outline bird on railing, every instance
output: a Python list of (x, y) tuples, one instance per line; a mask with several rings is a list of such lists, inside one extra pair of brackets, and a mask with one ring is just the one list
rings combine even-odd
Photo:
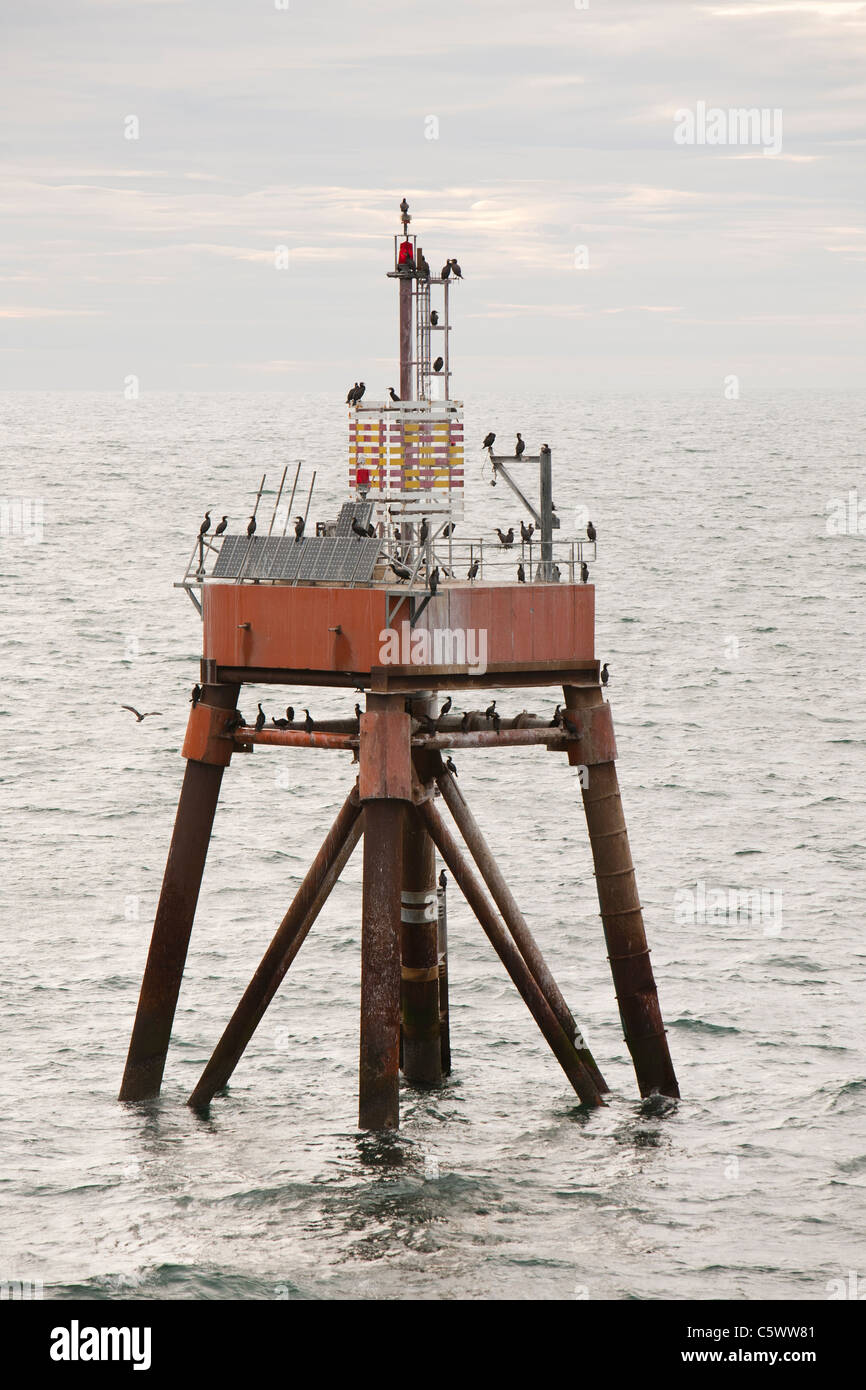
[(485, 717), (489, 720), (493, 717), (496, 711), (496, 700), (494, 700), (488, 707), (485, 711)]
[(400, 403), (401, 398), (397, 394), (392, 385), (389, 390), (390, 399), (394, 402)]
[(456, 259), (457, 258), (451, 258), (449, 263), (450, 263), (455, 278), (463, 278), (461, 269)]
[(509, 548), (513, 545), (514, 539), (514, 527), (509, 527), (508, 533), (503, 533), (501, 529), (497, 527), (496, 529), (502, 548)]
[(535, 529), (534, 524), (527, 525), (521, 520), (520, 524), (521, 538), (524, 543), (527, 543), (531, 541)]
[(521, 562), (518, 566), (517, 573), (518, 582), (525, 584), (526, 580), (525, 570), (523, 565)]
[(515, 458), (521, 458), (525, 450), (526, 446), (521, 434), (518, 432), (516, 437), (515, 454)]
[(284, 730), (288, 729), (290, 725), (290, 721), (285, 718), (272, 718), (272, 723), (277, 729)]
[(314, 721), (310, 713), (309, 709), (305, 707), (305, 718), (304, 725), (305, 731), (309, 734), (314, 730)]
[(432, 368), (434, 373), (440, 373), (444, 365), (444, 358), (440, 356), (433, 361)]
[(295, 518), (294, 532), (296, 541), (300, 541), (304, 535), (305, 525), (305, 519), (300, 515)]
[(582, 561), (580, 569), (581, 578), (581, 582), (585, 583), (588, 582), (589, 576), (589, 568), (586, 562)]
[(141, 713), (134, 707), (127, 705), (121, 705), (122, 708), (135, 714), (138, 724), (148, 717), (156, 715), (162, 715), (162, 712), (157, 711), (153, 711)]
[(431, 595), (431, 596), (436, 594), (438, 588), (440, 577), (440, 572), (438, 566), (431, 571), (429, 576), (428, 585)]
[(496, 438), (496, 432), (489, 432), (485, 437), (483, 443), (483, 449), (491, 449)]
[(468, 710), (462, 716), (460, 728), (461, 732), (465, 732), (468, 730), (470, 717)]
[(601, 670), (600, 677), (602, 686), (607, 686), (609, 679), (608, 663), (605, 662)]
[(452, 697), (449, 696), (442, 705), (439, 712), (439, 718), (441, 719), (449, 713), (452, 707)]
[(499, 735), (501, 726), (501, 719), (499, 713), (495, 712), (492, 717), (492, 721), (494, 729), (497, 735)]
[(295, 716), (295, 710), (291, 705), (286, 708), (286, 715), (289, 723), (293, 723)]
[(220, 536), (226, 531), (228, 523), (228, 518), (224, 515), (216, 528), (214, 534), (216, 536)]
[(202, 539), (210, 529), (211, 523), (211, 516), (209, 511), (206, 511), (204, 519), (201, 524), (198, 535)]
[(355, 394), (360, 386), (357, 380), (347, 394), (346, 401), (347, 404), (352, 404), (355, 398)]
[(257, 733), (264, 727), (266, 720), (266, 716), (263, 710), (261, 702), (258, 702), (258, 712), (254, 726)]
[(560, 717), (561, 705), (557, 704), (554, 714), (550, 722), (550, 727), (559, 727), (560, 723)]
[(440, 278), (447, 281), (451, 273), (451, 262), (449, 259), (442, 268)]
[(454, 777), (458, 776), (457, 770), (452, 757), (449, 755), (445, 761), (445, 765), (450, 774)]
[(193, 688), (190, 698), (190, 703), (195, 707), (201, 698), (202, 692), (202, 688), (200, 684), (196, 683)]
[(560, 582), (561, 578), (561, 570), (558, 564), (554, 563), (552, 569), (552, 575), (554, 582)]
[(467, 572), (467, 577), (471, 582), (476, 578), (479, 572), (480, 564), (479, 560), (475, 559), (471, 564)]
[(238, 728), (247, 724), (244, 716), (239, 710), (235, 710), (226, 721), (224, 728), (225, 733), (232, 733)]
[(246, 529), (248, 537), (252, 537), (256, 530), (256, 519), (254, 514), (250, 520)]
[(590, 519), (586, 529), (586, 533), (589, 540), (594, 543), (597, 537), (597, 531)]
[(388, 565), (394, 572), (398, 579), (405, 582), (411, 578), (411, 571), (404, 565), (395, 560), (391, 560)]

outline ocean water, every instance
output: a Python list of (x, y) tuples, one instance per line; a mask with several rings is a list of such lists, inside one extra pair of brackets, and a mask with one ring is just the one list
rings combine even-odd
[[(273, 483), (299, 457), (318, 472), (311, 517), (333, 515), (345, 483), (344, 405), (331, 397), (18, 394), (0, 400), (0, 498), (41, 502), (41, 538), (7, 507), (0, 538), (3, 909), (0, 1280), (39, 1279), (50, 1298), (245, 1299), (826, 1299), (830, 1282), (864, 1270), (866, 1066), (862, 1025), (866, 841), (863, 670), (866, 497), (863, 395), (813, 392), (724, 398), (677, 395), (474, 401), (468, 411), (467, 535), (518, 522), (517, 508), (482, 475), (480, 441), (487, 429), (551, 443), (563, 536), (584, 507), (598, 526), (598, 654), (609, 662), (622, 791), (659, 992), (683, 1099), (641, 1101), (621, 1035), (603, 942), (576, 771), (540, 750), (465, 754), (457, 761), (463, 787), (613, 1090), (604, 1110), (582, 1109), (456, 888), (449, 895), (453, 1075), (440, 1091), (402, 1089), (400, 1133), (376, 1137), (357, 1131), (360, 852), (352, 860), (224, 1093), (201, 1119), (184, 1104), (351, 781), (349, 755), (260, 749), (226, 773), (160, 1101), (123, 1107), (116, 1100), (183, 770), (179, 754), (200, 650), (200, 621), (178, 581), (206, 505), (242, 523), (263, 471)], [(308, 705), (322, 718), (350, 711), (353, 692), (246, 690), (242, 708)], [(551, 711), (557, 691), (500, 694), (502, 710)], [(727, 907), (702, 913), (700, 896), (723, 890)], [(138, 726), (121, 704), (162, 712)]]

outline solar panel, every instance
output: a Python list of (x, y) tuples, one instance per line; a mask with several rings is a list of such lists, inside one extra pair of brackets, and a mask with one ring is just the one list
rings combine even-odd
[(236, 577), (248, 543), (247, 536), (225, 535), (222, 545), (213, 570), (213, 577)]
[(381, 546), (381, 541), (377, 538), (359, 539), (357, 545), (353, 547), (349, 557), (354, 553), (358, 557), (352, 574), (346, 573), (344, 577), (346, 582), (363, 583), (369, 582), (372, 577), (375, 564), (380, 552)]
[(267, 577), (276, 543), (272, 538), (253, 536), (250, 540), (250, 546), (246, 561), (240, 572), (245, 579), (262, 579)]
[[(352, 532), (334, 537), (305, 537), (300, 543), (293, 537), (226, 536), (212, 572), (212, 578), (252, 580), (268, 579), (282, 583), (328, 582), (335, 583), (364, 583), (370, 581), (382, 544), (378, 537), (360, 538)], [(372, 512), (372, 504), (364, 504), (368, 512)]]
[(281, 537), (278, 542), (275, 557), (271, 569), (270, 577), (278, 581), (289, 582), (295, 579), (302, 552), (306, 542), (297, 542), (294, 537)]
[(355, 536), (351, 526), (353, 518), (357, 520), (360, 525), (365, 527), (369, 524), (373, 510), (374, 502), (349, 502), (342, 505), (337, 522), (336, 536)]

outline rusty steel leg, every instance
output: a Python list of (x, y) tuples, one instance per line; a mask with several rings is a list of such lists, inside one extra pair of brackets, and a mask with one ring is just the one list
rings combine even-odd
[(437, 931), (437, 941), (439, 976), (439, 1004), (441, 1059), (442, 1074), (446, 1076), (451, 1074), (450, 1023), (449, 1002), (447, 924), (447, 890), (444, 883), (437, 887), (438, 908)]
[(481, 875), (536, 982), (567, 1036), (573, 1043), (584, 1065), (600, 1093), (607, 1093), (609, 1089), (567, 1005), (475, 819), (452, 776), (440, 759), (436, 780), (444, 799)]
[[(404, 818), (403, 843), (403, 883), (401, 921), (402, 984), (401, 989), (401, 1067), (408, 1082), (423, 1085), (436, 1085), (442, 1081), (442, 1054), (440, 1032), (438, 925), (438, 907), (435, 848), (422, 824), (412, 815)], [(423, 781), (431, 756), (422, 752), (414, 754), (413, 761)], [(436, 708), (434, 701), (414, 699), (413, 706), (435, 716)]]
[[(160, 1091), (164, 1068), (224, 767), (191, 759), (187, 761), (170, 847), (122, 1083), (119, 1101), (136, 1101), (156, 1097)], [(228, 709), (235, 708), (239, 685), (204, 686), (200, 705)]]
[(404, 810), (412, 795), (410, 738), (411, 728), (403, 697), (371, 695), (367, 695), (367, 708), (360, 721), (359, 760), (359, 791), (364, 807), (364, 831), (359, 1088), (359, 1127), (373, 1130), (395, 1128), (399, 1126), (399, 1070), (401, 986), (400, 936)]
[(356, 787), (346, 800), (280, 925), (187, 1103), (198, 1111), (208, 1105), (216, 1092), (226, 1085), (259, 1023), (356, 846), (362, 832), (361, 809)]
[[(587, 762), (587, 785), (581, 788), (595, 870), (598, 896), (608, 954), (625, 1040), (632, 1058), (641, 1095), (656, 1093), (678, 1098), (679, 1090), (668, 1046), (652, 970), (618, 782), (609, 709), (599, 688), (563, 687), (567, 711), (574, 710), (585, 732), (577, 749), (569, 752), (569, 762)], [(593, 755), (593, 742), (599, 750)]]
[(418, 803), (415, 808), (485, 932), (582, 1102), (597, 1106), (605, 1104), (598, 1089), (549, 1005), (519, 950), (500, 921), (480, 882), (462, 856), (456, 842), (432, 802), (427, 800)]

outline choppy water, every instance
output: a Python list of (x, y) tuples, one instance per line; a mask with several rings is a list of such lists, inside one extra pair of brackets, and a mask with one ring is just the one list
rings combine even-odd
[[(462, 756), (460, 779), (614, 1091), (606, 1110), (584, 1113), (483, 936), (452, 889), (449, 914), (454, 1075), (440, 1093), (403, 1092), (400, 1135), (372, 1138), (356, 1131), (360, 854), (351, 863), (242, 1061), (229, 1092), (203, 1121), (183, 1105), (344, 793), (350, 774), (348, 755), (267, 751), (237, 761), (226, 776), (160, 1103), (121, 1108), (118, 1089), (182, 771), (179, 754), (200, 644), (200, 621), (184, 594), (174, 591), (205, 504), (243, 519), (259, 477), (301, 456), (320, 471), (313, 514), (332, 514), (344, 480), (344, 408), (329, 398), (17, 395), (2, 401), (2, 497), (44, 499), (42, 543), (7, 534), (0, 542), (4, 618), (0, 638), (4, 883), (0, 1279), (43, 1279), (46, 1296), (182, 1298), (649, 1298), (825, 1298), (827, 1282), (863, 1267), (866, 1077), (862, 1021), (866, 755), (862, 671), (866, 534), (827, 534), (828, 503), (859, 487), (866, 531), (863, 396), (822, 393), (725, 400), (690, 397), (481, 402), (466, 413), (470, 441), (492, 428), (552, 443), (559, 515), (586, 504), (599, 530), (598, 653), (610, 661), (623, 793), (657, 979), (683, 1100), (640, 1102), (616, 1017), (574, 769), (540, 751)], [(685, 889), (764, 891), (768, 917), (682, 922)], [(519, 519), (475, 471), (468, 493), (476, 530)], [(316, 715), (346, 713), (356, 696), (308, 692)], [(502, 708), (551, 709), (553, 691), (502, 696)], [(138, 727), (121, 702), (165, 712)], [(304, 692), (260, 692), (271, 710)]]

